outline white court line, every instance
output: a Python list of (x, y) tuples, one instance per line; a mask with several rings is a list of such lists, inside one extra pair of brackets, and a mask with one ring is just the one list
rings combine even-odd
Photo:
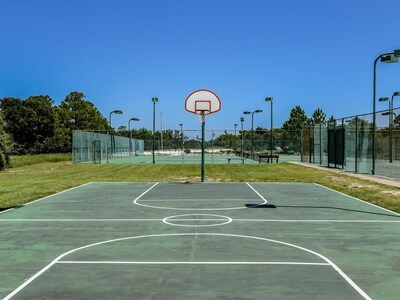
[(158, 221), (162, 221), (162, 219), (0, 219), (0, 222), (115, 222), (133, 222)]
[(253, 207), (256, 207), (267, 203), (268, 201), (253, 187), (247, 182), (245, 183), (261, 198), (264, 202), (258, 205), (252, 206), (249, 208)]
[[(243, 209), (257, 207), (263, 205), (267, 203), (267, 200), (259, 193), (248, 183), (246, 183), (263, 201), (262, 203), (256, 204), (249, 206), (230, 207), (224, 208), (192, 208), (170, 207), (166, 207), (153, 205), (145, 204), (143, 202), (151, 200), (155, 200), (153, 199), (149, 199), (139, 200), (147, 191), (138, 197), (139, 198), (134, 199), (133, 204), (149, 208), (153, 208), (165, 210), (191, 211), (218, 211), (225, 210), (223, 211), (230, 210)], [(203, 199), (201, 200), (194, 200), (200, 203), (201, 203)], [(153, 188), (154, 186), (158, 184), (157, 182), (156, 184), (149, 189), (149, 190)], [(254, 199), (254, 201), (258, 200), (259, 199)], [(172, 200), (175, 201), (175, 199)]]
[[(239, 222), (276, 222), (299, 223), (400, 223), (400, 220), (331, 220), (317, 219), (319, 220), (296, 219), (290, 220), (292, 219), (232, 219), (232, 221)], [(0, 223), (3, 222), (82, 222), (145, 222), (163, 221), (163, 219), (0, 219)], [(174, 221), (184, 222), (185, 221), (191, 222), (196, 221), (219, 221), (222, 219), (174, 219)]]
[(191, 201), (196, 202), (215, 201), (256, 201), (260, 199), (220, 199), (222, 198), (216, 199), (209, 199), (211, 198), (203, 199), (181, 199), (175, 198), (177, 199), (152, 199), (140, 200), (140, 202), (152, 202), (156, 201), (160, 202), (175, 201), (182, 201), (187, 202)]
[(400, 213), (395, 212), (377, 205), (368, 202), (352, 196), (346, 194), (336, 190), (330, 188), (322, 185), (321, 184), (313, 183), (316, 185), (323, 188), (334, 192), (342, 195), (353, 199), (369, 205), (391, 213), (395, 215), (400, 216)]
[(320, 219), (316, 220), (298, 219), (292, 219), (294, 220), (288, 219), (233, 219), (233, 221), (242, 222), (284, 222), (303, 223), (301, 222), (308, 223), (400, 223), (400, 220), (336, 220)]
[(190, 261), (58, 261), (57, 264), (122, 264), (145, 265), (299, 265), (322, 266), (330, 266), (330, 263), (323, 263), (301, 262), (295, 262), (263, 261), (245, 261), (241, 262), (229, 261), (196, 261), (198, 262)]
[[(54, 196), (59, 195), (72, 190), (80, 188), (93, 183), (94, 182), (90, 182), (70, 188), (57, 193), (46, 196), (30, 202), (21, 205), (25, 206), (28, 205), (35, 203), (39, 201), (41, 201)], [(0, 214), (11, 210), (13, 210), (16, 208), (11, 208), (0, 212)]]
[(64, 257), (75, 252), (88, 248), (100, 245), (116, 242), (143, 238), (154, 237), (166, 237), (189, 236), (221, 236), (236, 237), (248, 239), (259, 240), (275, 243), (282, 245), (284, 245), (301, 250), (305, 252), (310, 253), (320, 258), (327, 263), (333, 267), (346, 281), (349, 284), (366, 300), (373, 300), (354, 282), (335, 264), (330, 260), (324, 256), (316, 252), (300, 246), (276, 240), (258, 237), (241, 235), (232, 234), (210, 233), (177, 233), (173, 234), (157, 234), (137, 236), (116, 239), (99, 242), (76, 248), (62, 254), (56, 258), (50, 263), (38, 272), (28, 279), (13, 291), (2, 300), (9, 300), (23, 289), (33, 281), (43, 274)]
[(141, 194), (136, 198), (135, 198), (133, 202), (135, 203), (135, 201), (137, 201), (143, 196), (156, 186), (160, 183), (158, 182), (157, 182), (154, 184), (149, 188)]

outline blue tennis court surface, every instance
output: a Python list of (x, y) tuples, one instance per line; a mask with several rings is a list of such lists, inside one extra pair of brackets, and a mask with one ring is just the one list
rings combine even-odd
[(0, 297), (7, 299), (344, 299), (400, 299), (399, 281), (400, 275), (399, 253), (400, 249), (400, 215), (316, 184), (290, 183), (103, 183), (97, 182), (83, 185), (0, 214), (1, 233), (0, 254)]

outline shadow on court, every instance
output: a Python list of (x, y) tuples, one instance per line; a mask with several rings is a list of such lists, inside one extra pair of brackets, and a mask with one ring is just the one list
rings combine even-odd
[(393, 218), (400, 218), (400, 216), (390, 214), (375, 212), (359, 210), (345, 208), (326, 206), (315, 206), (295, 205), (281, 205), (277, 206), (273, 204), (264, 204), (260, 205), (256, 204), (246, 204), (244, 205), (248, 208), (297, 208), (318, 209), (328, 209), (344, 211), (351, 212), (355, 212), (359, 213), (376, 215), (392, 217)]

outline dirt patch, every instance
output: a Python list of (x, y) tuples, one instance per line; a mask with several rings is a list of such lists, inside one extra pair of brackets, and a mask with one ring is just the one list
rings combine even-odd
[(327, 176), (328, 179), (338, 182), (342, 182), (347, 181), (347, 178), (335, 176)]
[(395, 191), (393, 190), (391, 191), (382, 191), (383, 194), (393, 195), (396, 196), (400, 196), (400, 190)]
[(379, 186), (370, 184), (353, 183), (352, 183), (347, 186), (347, 187), (352, 188), (371, 188), (371, 189), (375, 188), (379, 188)]

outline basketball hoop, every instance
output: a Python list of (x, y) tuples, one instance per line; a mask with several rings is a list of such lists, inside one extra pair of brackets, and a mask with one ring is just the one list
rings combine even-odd
[(185, 103), (185, 109), (189, 112), (196, 114), (200, 114), (203, 113), (207, 115), (217, 112), (221, 109), (221, 102), (219, 98), (216, 94), (208, 90), (202, 89), (193, 92), (186, 98)]
[(203, 89), (192, 92), (186, 99), (185, 102), (185, 108), (187, 111), (198, 115), (200, 121), (202, 125), (202, 147), (201, 170), (201, 182), (204, 182), (205, 162), (205, 116), (219, 111), (221, 108), (221, 102), (218, 96), (214, 92), (207, 90)]

